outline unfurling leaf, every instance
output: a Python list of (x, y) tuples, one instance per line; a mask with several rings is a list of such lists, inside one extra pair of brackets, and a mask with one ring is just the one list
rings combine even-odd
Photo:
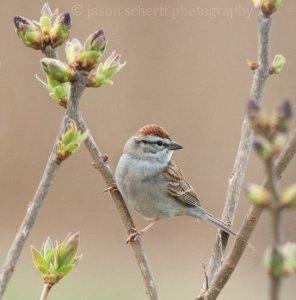
[(121, 55), (116, 53), (115, 50), (107, 59), (104, 63), (100, 63), (97, 69), (94, 73), (90, 74), (88, 84), (89, 87), (99, 87), (102, 85), (113, 85), (113, 83), (110, 79), (122, 69), (126, 64), (126, 62), (121, 63), (120, 61), (121, 59)]
[(41, 65), (43, 68), (46, 74), (53, 79), (62, 83), (72, 81), (75, 79), (75, 71), (66, 64), (56, 59), (50, 58), (44, 58), (42, 59), (41, 60)]
[(39, 271), (43, 274), (43, 282), (52, 286), (59, 282), (62, 278), (73, 270), (78, 264), (82, 257), (82, 255), (76, 257), (80, 237), (79, 233), (72, 235), (69, 234), (61, 244), (57, 244), (54, 248), (51, 241), (49, 237), (43, 245), (40, 253), (35, 247), (31, 246), (31, 250), (33, 258), (34, 264)]
[(52, 12), (48, 4), (46, 2), (41, 9), (41, 14), (39, 22), (30, 20), (23, 17), (19, 16), (14, 17), (14, 24), (18, 35), (22, 39), (26, 46), (30, 47), (37, 50), (44, 50), (47, 45), (49, 45), (54, 48), (62, 44), (68, 37), (70, 32), (71, 24), (71, 19), (69, 13), (63, 13), (58, 16), (58, 9)]
[(26, 46), (32, 48), (36, 50), (43, 50), (45, 47), (45, 38), (40, 28), (30, 20), (20, 16), (16, 16), (15, 18), (14, 16), (14, 24), (16, 31), (18, 35), (22, 40)]
[(84, 70), (89, 71), (93, 69), (97, 64), (101, 58), (104, 53), (106, 46), (106, 42), (104, 32), (101, 30), (99, 30), (89, 36), (85, 42), (83, 47), (78, 39), (73, 39), (67, 42), (65, 52), (66, 50), (66, 55), (69, 65), (73, 68), (80, 70)]
[(53, 79), (53, 78), (47, 76), (47, 83), (42, 81), (36, 74), (36, 78), (43, 86), (49, 93), (50, 97), (57, 101), (62, 106), (66, 108), (68, 104), (70, 96), (71, 88), (71, 86), (69, 82), (62, 83)]
[(69, 13), (62, 13), (56, 18), (50, 31), (50, 39), (51, 45), (54, 49), (55, 48), (63, 44), (64, 41), (68, 39), (70, 33), (71, 25), (71, 18)]
[(81, 144), (86, 138), (88, 134), (88, 130), (82, 134), (80, 130), (77, 129), (77, 127), (76, 123), (72, 120), (71, 120), (68, 125), (66, 132), (62, 135), (60, 140), (58, 144), (57, 155), (57, 160), (61, 162), (65, 159), (70, 155), (76, 152)]
[(272, 74), (279, 74), (283, 69), (286, 63), (286, 60), (284, 56), (280, 54), (275, 56), (271, 65), (270, 72)]
[(250, 201), (251, 203), (260, 206), (264, 206), (262, 207), (268, 206), (272, 198), (270, 192), (262, 186), (254, 184), (250, 184), (246, 189), (246, 196)]

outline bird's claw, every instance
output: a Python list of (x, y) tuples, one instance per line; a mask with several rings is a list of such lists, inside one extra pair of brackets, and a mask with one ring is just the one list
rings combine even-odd
[(135, 228), (131, 228), (131, 232), (132, 231), (134, 232), (130, 234), (127, 239), (126, 242), (128, 244), (135, 241), (138, 237), (144, 233), (143, 230), (139, 230)]
[(110, 192), (117, 190), (118, 190), (116, 183), (113, 183), (112, 185), (106, 188), (103, 192), (103, 193)]

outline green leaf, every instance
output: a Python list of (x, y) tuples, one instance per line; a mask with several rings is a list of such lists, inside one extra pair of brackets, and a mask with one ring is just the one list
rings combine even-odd
[(58, 86), (54, 88), (54, 94), (57, 99), (61, 99), (65, 97), (69, 97), (70, 96), (69, 93), (69, 88), (67, 86), (61, 85), (62, 86)]
[(95, 73), (90, 74), (89, 77), (88, 86), (93, 87), (99, 87), (104, 84), (105, 85), (113, 85), (113, 81), (110, 80), (111, 76), (112, 77), (120, 71), (126, 64), (126, 62), (120, 63), (121, 57), (122, 56), (114, 51), (113, 51), (111, 55), (108, 57), (104, 63), (100, 63)]
[(49, 86), (53, 88), (54, 88), (61, 85), (61, 84), (60, 82), (56, 80), (51, 77), (47, 76), (47, 81)]
[(68, 129), (67, 130), (62, 136), (59, 142), (58, 147), (57, 158), (61, 161), (65, 159), (71, 154), (76, 152), (80, 145), (84, 140), (87, 136), (88, 132), (81, 134), (80, 130), (77, 129), (77, 126), (73, 120), (72, 119), (68, 125)]
[(40, 19), (40, 24), (42, 31), (42, 32), (47, 33), (49, 33), (50, 29), (51, 29), (52, 25), (51, 19), (47, 16), (41, 16)]
[(271, 249), (268, 249), (265, 254), (264, 261), (266, 269), (270, 272), (269, 273), (276, 277), (281, 276), (285, 273), (284, 268), (284, 260), (283, 256), (279, 251), (275, 252)]
[(46, 274), (48, 271), (49, 270), (45, 267), (40, 265), (35, 267), (43, 274)]
[(71, 17), (69, 13), (61, 13), (63, 14), (58, 15), (54, 22), (54, 23), (50, 31), (51, 47), (55, 48), (61, 45), (68, 37), (70, 32), (71, 24)]
[(265, 206), (269, 204), (271, 200), (272, 197), (269, 191), (265, 188), (259, 185), (254, 184), (250, 184), (252, 185), (249, 185), (246, 191), (246, 195), (252, 204), (254, 204), (260, 206)]
[(71, 153), (75, 153), (77, 151), (78, 147), (79, 146), (75, 143), (71, 143), (67, 146), (67, 150), (65, 150)]
[(102, 82), (100, 82), (104, 85), (111, 86), (113, 86), (114, 82), (108, 79), (104, 79), (106, 80), (102, 80)]
[(54, 264), (50, 262), (49, 265), (50, 274), (54, 274), (54, 276), (57, 272), (56, 273), (57, 268), (56, 264)]
[(74, 63), (75, 63), (75, 58), (76, 60), (77, 55), (83, 51), (83, 47), (79, 40), (75, 38), (74, 38), (66, 42), (65, 51), (67, 60), (70, 65)]
[(46, 257), (44, 258), (47, 265), (48, 267), (51, 261), (52, 262), (56, 251), (57, 250), (53, 249), (46, 255)]
[(57, 271), (59, 271), (57, 272), (63, 274), (63, 276), (67, 274), (72, 271), (75, 267), (75, 265), (73, 264), (67, 264), (69, 265), (65, 265), (61, 266)]
[(84, 51), (79, 55), (80, 67), (81, 68), (86, 70), (90, 70), (94, 68), (99, 60), (101, 56), (101, 53), (98, 51), (94, 51), (90, 50), (92, 51)]
[(60, 260), (59, 266), (71, 264), (75, 258), (77, 252), (79, 241), (79, 233), (75, 233), (77, 234), (72, 235), (61, 244), (61, 247), (58, 247), (58, 252), (59, 262)]
[(286, 63), (286, 60), (284, 56), (280, 54), (276, 54), (278, 55), (275, 55), (274, 59), (273, 59), (271, 72), (277, 74), (279, 74), (283, 69)]
[(42, 250), (43, 256), (44, 257), (46, 257), (48, 253), (50, 253), (53, 249), (53, 245), (51, 240), (50, 237), (48, 237), (44, 245)]
[(41, 253), (35, 248), (32, 245), (31, 247), (31, 251), (33, 259), (34, 264), (37, 268), (42, 267), (46, 268), (47, 266), (46, 262), (43, 257)]
[(73, 81), (75, 77), (75, 72), (67, 65), (56, 59), (50, 58), (44, 58), (42, 59), (41, 60), (41, 64), (46, 74), (51, 78), (56, 81), (63, 82)]

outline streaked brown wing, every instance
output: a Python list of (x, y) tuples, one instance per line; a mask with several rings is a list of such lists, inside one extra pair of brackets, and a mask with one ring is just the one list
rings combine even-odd
[(181, 170), (174, 161), (170, 161), (166, 169), (163, 173), (163, 175), (168, 182), (169, 182), (168, 191), (170, 195), (185, 203), (189, 205), (196, 206), (201, 206), (196, 194), (191, 186), (186, 180)]

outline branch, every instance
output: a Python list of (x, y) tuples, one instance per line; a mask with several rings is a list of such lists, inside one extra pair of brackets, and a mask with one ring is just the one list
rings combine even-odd
[[(272, 256), (281, 258), (281, 253), (279, 253), (279, 249), (282, 241), (282, 234), (281, 209), (279, 205), (280, 192), (279, 191), (278, 179), (275, 173), (272, 158), (266, 162), (266, 168), (268, 176), (267, 182), (273, 199), (271, 209), (272, 207), (272, 225), (273, 239), (272, 252)], [(281, 276), (275, 275), (270, 272), (270, 300), (278, 300), (280, 291), (281, 281)]]
[[(134, 253), (142, 274), (150, 300), (158, 300), (156, 284), (144, 250), (143, 243), (139, 237), (135, 242), (131, 243)], [(85, 143), (91, 155), (107, 186), (111, 186), (114, 182), (113, 176), (111, 170), (106, 162), (90, 132), (89, 133), (85, 142)], [(125, 203), (122, 197), (118, 191), (112, 191), (111, 195), (119, 212), (122, 221), (128, 233), (128, 234), (132, 233), (131, 228), (135, 227)], [(84, 132), (88, 129), (79, 108), (79, 99), (73, 103), (70, 98), (70, 103), (67, 110), (71, 111), (71, 115), (70, 118), (74, 120), (81, 131)], [(58, 59), (58, 54), (51, 46), (47, 46), (43, 52), (46, 57)], [(13, 269), (22, 250), (25, 240), (22, 243), (21, 247), (17, 247), (19, 252), (12, 266), (11, 263), (5, 268), (8, 270)], [(85, 88), (85, 82), (80, 82), (76, 88), (79, 88), (79, 97)], [(49, 183), (51, 183), (53, 179), (47, 178), (47, 173), (45, 169), (44, 175)], [(1, 291), (1, 284), (2, 280), (0, 274), (0, 293)], [(3, 293), (8, 282), (9, 278), (3, 288)], [(42, 198), (41, 208), (44, 199), (47, 193)], [(71, 95), (74, 89), (72, 86)], [(76, 90), (73, 94), (77, 94)], [(60, 130), (61, 134), (64, 131)], [(37, 217), (37, 212), (34, 222)], [(50, 157), (48, 164), (51, 160)], [(1, 300), (1, 293), (0, 298)]]
[(32, 229), (52, 183), (55, 175), (59, 168), (60, 163), (56, 158), (56, 149), (61, 135), (66, 129), (69, 119), (75, 119), (76, 112), (78, 108), (81, 94), (85, 86), (85, 83), (82, 76), (78, 73), (78, 79), (71, 84), (71, 90), (70, 103), (60, 126), (59, 131), (55, 143), (48, 160), (40, 182), (33, 199), (29, 205), (25, 216), (22, 222), (10, 248), (5, 261), (1, 269), (0, 276), (0, 299), (2, 298), (8, 283), (11, 277), (28, 236)]
[[(82, 115), (78, 108), (74, 119), (78, 127), (82, 132), (89, 131), (89, 133), (85, 141), (85, 144), (95, 164), (95, 167), (99, 170), (107, 186), (109, 187), (113, 185), (115, 181), (111, 170), (90, 132)], [(136, 240), (130, 243), (133, 249), (135, 257), (139, 266), (150, 300), (156, 300), (158, 299), (156, 283), (150, 266), (147, 257), (145, 253), (144, 248), (142, 241), (139, 236)], [(119, 191), (111, 191), (111, 196), (119, 213), (122, 222), (126, 230), (128, 235), (134, 232), (130, 229), (135, 228), (134, 222), (131, 217), (127, 207)], [(44, 51), (44, 54), (49, 57), (58, 59), (57, 53), (48, 45)]]
[(50, 187), (55, 175), (59, 168), (59, 163), (56, 161), (55, 150), (53, 149), (46, 166), (40, 182), (33, 199), (29, 205), (25, 216), (22, 222), (10, 248), (5, 261), (1, 269), (0, 276), (0, 298), (1, 300), (5, 290), (14, 270), (20, 255), (28, 236), (32, 229), (34, 225), (36, 219), (43, 204), (44, 200), (48, 193)]
[(41, 297), (40, 296), (40, 300), (46, 300), (50, 291), (52, 287), (50, 284), (44, 284), (44, 285)]
[[(222, 266), (216, 276), (209, 289), (202, 295), (197, 298), (199, 300), (212, 300), (216, 299), (228, 281), (232, 273), (236, 267), (244, 251), (248, 244), (251, 235), (261, 215), (264, 208), (252, 205), (247, 214), (239, 231), (232, 247)], [(278, 179), (281, 178), (284, 171), (296, 153), (296, 129), (291, 133), (290, 138), (282, 152), (276, 162), (275, 167), (276, 174)], [(267, 187), (267, 180), (264, 181), (264, 186)]]
[[(130, 243), (133, 249), (135, 257), (140, 268), (146, 287), (150, 300), (158, 300), (157, 289), (156, 284), (146, 254), (145, 255), (143, 244), (139, 236), (136, 240)], [(95, 166), (101, 174), (107, 186), (111, 186), (115, 182), (110, 168), (91, 134), (89, 133), (85, 141), (85, 144), (93, 160), (94, 160)], [(113, 200), (119, 213), (122, 222), (128, 234), (134, 232), (130, 229), (135, 228), (135, 226), (126, 205), (119, 191), (117, 190), (111, 190), (110, 192)], [(79, 129), (82, 131), (88, 130), (87, 126), (80, 111), (78, 111), (76, 120), (74, 119)]]
[[(234, 165), (229, 181), (229, 184), (227, 192), (226, 201), (221, 219), (225, 223), (231, 226), (233, 224), (234, 218), (239, 201), (240, 194), (247, 166), (251, 151), (253, 139), (253, 133), (248, 120), (247, 116), (245, 116), (243, 122), (241, 133), (241, 137)], [(270, 45), (269, 34), (271, 26), (271, 17), (266, 17), (259, 11), (258, 18), (258, 36), (259, 40), (258, 59), (259, 68), (255, 71), (250, 94), (250, 98), (255, 100), (257, 102), (261, 102), (264, 87), (269, 74), (269, 51)], [(215, 276), (222, 264), (223, 260), (223, 253), (226, 247), (228, 240), (229, 234), (219, 231), (217, 235), (208, 266), (208, 270), (207, 274), (210, 286), (213, 281)], [(205, 292), (205, 282), (203, 285), (202, 292)]]

